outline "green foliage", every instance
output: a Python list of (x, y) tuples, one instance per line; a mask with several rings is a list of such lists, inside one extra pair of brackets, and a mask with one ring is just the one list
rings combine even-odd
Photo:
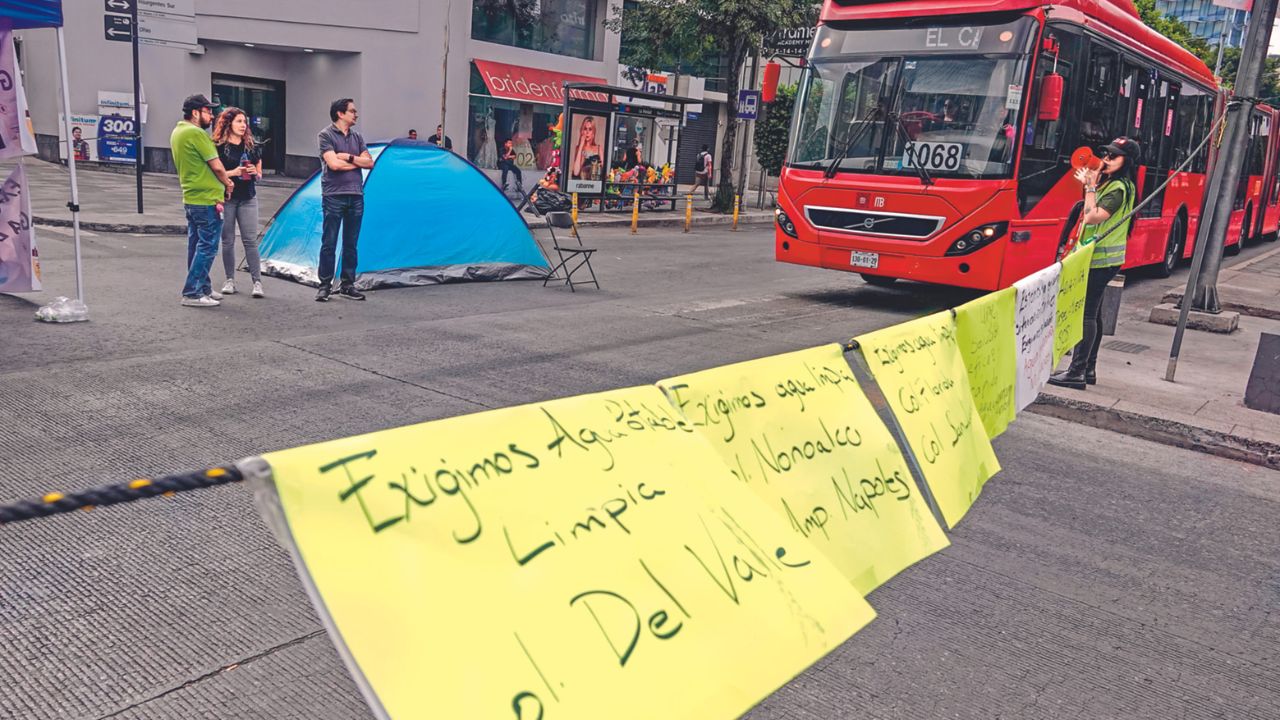
[(786, 153), (789, 133), (797, 92), (797, 85), (778, 86), (775, 102), (765, 106), (763, 118), (756, 123), (754, 136), (755, 154), (761, 166), (771, 175), (779, 176)]
[[(764, 36), (775, 31), (809, 22), (810, 0), (635, 0), (616, 8), (613, 16), (604, 23), (609, 30), (620, 33), (628, 49), (623, 61), (632, 65), (648, 67), (678, 67), (682, 60), (697, 57), (709, 51), (723, 51), (728, 61), (728, 75), (725, 90), (732, 106), (730, 118), (736, 116), (736, 102), (744, 65), (751, 50), (759, 47)], [(722, 211), (731, 210), (733, 194), (734, 145), (738, 128), (738, 122), (729, 122), (722, 137), (719, 170), (719, 182), (714, 207)]]

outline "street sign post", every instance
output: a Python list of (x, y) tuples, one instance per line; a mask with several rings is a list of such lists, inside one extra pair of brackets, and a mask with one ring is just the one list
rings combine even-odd
[(104, 0), (104, 11), (107, 13), (114, 13), (127, 16), (131, 14), (135, 6), (136, 0)]
[(109, 41), (126, 42), (132, 42), (133, 34), (133, 22), (130, 17), (117, 15), (104, 14), (104, 38)]

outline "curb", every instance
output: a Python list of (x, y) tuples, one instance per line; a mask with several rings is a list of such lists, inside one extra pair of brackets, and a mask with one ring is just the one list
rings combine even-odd
[[(1222, 310), (1234, 312), (1247, 316), (1271, 319), (1280, 319), (1280, 309), (1267, 307), (1250, 303), (1221, 299), (1220, 293), (1220, 305)], [(1184, 289), (1174, 289), (1165, 293), (1161, 300), (1161, 304), (1170, 304), (1176, 307), (1180, 304), (1184, 293)], [(1230, 285), (1219, 285), (1219, 289), (1227, 288), (1232, 289)]]
[[(81, 220), (79, 224), (81, 229), (95, 232), (170, 235), (186, 235), (187, 231), (186, 225), (140, 225), (117, 223), (107, 223)], [(73, 224), (71, 220), (33, 216), (33, 222), (37, 225), (66, 228), (72, 228)]]
[(1280, 470), (1280, 444), (1232, 435), (1176, 421), (1162, 419), (1106, 407), (1083, 401), (1042, 393), (1027, 409), (1038, 414), (1087, 425), (1168, 445)]

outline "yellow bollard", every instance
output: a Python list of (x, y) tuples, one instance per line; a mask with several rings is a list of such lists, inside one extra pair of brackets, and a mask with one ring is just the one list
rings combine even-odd
[(573, 223), (576, 225), (578, 220), (579, 205), (578, 196), (578, 192), (573, 192), (572, 197), (571, 214)]
[(733, 213), (733, 221), (732, 230), (735, 231), (738, 229), (738, 225), (740, 209), (740, 195), (735, 194), (735, 197)]
[(631, 234), (637, 234), (639, 214), (639, 198), (638, 187), (633, 192), (633, 209), (631, 223)]
[(689, 233), (691, 225), (693, 205), (693, 194), (686, 195), (686, 208), (684, 229), (684, 233)]

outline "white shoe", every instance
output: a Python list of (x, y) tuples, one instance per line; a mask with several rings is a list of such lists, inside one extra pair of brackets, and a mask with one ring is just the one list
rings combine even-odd
[(236, 294), (236, 290), (235, 285), (233, 279), (227, 279), (222, 288), (221, 293), (225, 295)]
[(204, 296), (197, 298), (182, 297), (181, 305), (189, 307), (216, 307), (220, 305), (220, 302), (211, 296)]
[(223, 296), (220, 292), (211, 290), (208, 296), (214, 300), (219, 301), (223, 300)]
[(262, 285), (260, 281), (254, 281), (253, 283), (251, 296), (255, 298), (261, 298), (265, 297), (265, 294)]

